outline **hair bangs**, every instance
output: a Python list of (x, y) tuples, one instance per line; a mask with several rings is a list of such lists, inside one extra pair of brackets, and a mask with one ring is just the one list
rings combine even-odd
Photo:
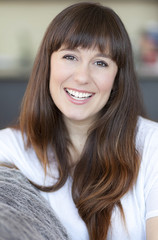
[(71, 49), (74, 49), (78, 47), (87, 48), (96, 47), (102, 52), (106, 52), (111, 53), (110, 50), (111, 49), (110, 44), (109, 31), (106, 26), (106, 24), (104, 20), (104, 15), (101, 10), (97, 5), (92, 8), (92, 6), (90, 10), (85, 8), (83, 9), (75, 9), (77, 10), (72, 13), (71, 11), (71, 15), (65, 14), (65, 16), (63, 16), (63, 20), (58, 27), (58, 31), (56, 31), (56, 35), (54, 36), (55, 38), (53, 42), (53, 46), (56, 46), (54, 50), (58, 50), (62, 45), (64, 45)]
[(70, 31), (67, 35), (63, 44), (67, 46), (71, 49), (78, 48), (76, 47), (89, 48), (97, 48), (102, 52), (106, 52), (110, 50), (109, 47), (109, 38), (107, 35), (106, 37), (102, 36), (98, 30), (96, 29), (92, 32), (87, 29), (84, 31), (81, 29), (75, 29), (75, 31)]
[(96, 5), (82, 4), (81, 3), (80, 8), (77, 4), (67, 8), (64, 12), (62, 12), (54, 19), (52, 27), (53, 35), (51, 39), (51, 51), (57, 51), (63, 44), (70, 49), (74, 49), (78, 47), (86, 48), (97, 47), (99, 51), (109, 54), (119, 67), (124, 65), (126, 61), (126, 54), (130, 48), (128, 39), (125, 43), (124, 39), (129, 37), (126, 35), (125, 37), (126, 32), (121, 21), (117, 15), (111, 9)]

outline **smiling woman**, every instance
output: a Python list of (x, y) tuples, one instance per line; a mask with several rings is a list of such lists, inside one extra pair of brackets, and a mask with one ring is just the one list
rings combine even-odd
[(15, 165), (29, 180), (35, 186), (39, 189), (41, 194), (45, 197), (70, 236), (71, 239), (80, 240), (125, 240), (135, 240), (154, 239), (158, 234), (157, 226), (158, 212), (158, 163), (157, 159), (158, 153), (157, 143), (158, 135), (158, 124), (143, 118), (143, 110), (134, 70), (131, 44), (124, 25), (116, 13), (112, 10), (99, 4), (87, 3), (79, 3), (70, 6), (57, 15), (50, 24), (45, 34), (35, 61), (32, 72), (24, 98), (18, 124), (13, 128), (5, 129), (0, 132), (0, 161)]
[[(90, 125), (96, 117), (96, 115), (106, 104), (109, 98), (114, 82), (115, 77), (117, 73), (117, 66), (115, 62), (109, 58), (100, 53), (100, 51), (96, 48), (91, 48), (87, 49), (78, 47), (73, 50), (66, 49), (62, 47), (57, 51), (52, 53), (51, 60), (50, 87), (50, 92), (53, 100), (55, 104), (58, 108), (64, 115), (66, 119), (66, 117), (73, 120), (88, 121)], [(62, 71), (57, 70), (62, 68)]]

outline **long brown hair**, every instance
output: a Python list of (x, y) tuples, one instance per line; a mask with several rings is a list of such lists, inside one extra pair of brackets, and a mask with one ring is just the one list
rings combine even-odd
[(102, 240), (107, 238), (107, 233), (111, 223), (111, 215), (114, 207), (118, 207), (124, 217), (120, 198), (131, 189), (137, 178), (140, 162), (140, 158), (135, 145), (136, 128), (138, 115), (142, 114), (141, 102), (134, 70), (131, 44), (125, 28), (121, 20), (113, 10), (98, 4), (88, 3), (78, 3), (67, 8), (57, 15), (50, 24), (46, 32), (42, 42), (34, 64), (32, 73), (24, 98), (21, 112), (19, 120), (19, 127), (23, 134), (25, 133), (27, 137), (27, 147), (32, 146), (35, 151), (45, 170), (49, 165), (51, 159), (48, 159), (48, 147), (54, 152), (58, 166), (59, 174), (59, 179), (55, 185), (48, 187), (38, 187), (44, 191), (55, 191), (64, 185), (70, 173), (70, 167), (71, 157), (69, 151), (69, 146), (72, 145), (68, 132), (63, 120), (62, 114), (55, 105), (50, 95), (49, 88), (50, 66), (50, 58), (52, 53), (57, 50), (64, 44), (73, 49), (79, 46), (86, 48), (93, 46), (97, 46), (102, 52), (109, 50), (113, 60), (115, 61), (118, 67), (118, 71), (110, 97), (107, 103), (99, 113), (95, 123), (89, 129), (87, 140), (79, 160), (74, 169), (72, 189), (72, 196), (81, 217), (85, 222), (89, 232), (90, 240)]

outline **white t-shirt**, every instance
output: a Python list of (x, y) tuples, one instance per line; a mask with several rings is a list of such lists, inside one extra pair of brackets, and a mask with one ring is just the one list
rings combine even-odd
[[(120, 215), (119, 209), (115, 208), (112, 215), (112, 231), (109, 231), (108, 236), (108, 240), (145, 240), (146, 238), (145, 230), (146, 224), (146, 219), (156, 216), (158, 216), (158, 123), (153, 122), (139, 117), (137, 137), (136, 140), (137, 148), (142, 155), (142, 160), (137, 181), (132, 190), (127, 193), (121, 200), (125, 215), (127, 230), (125, 227)], [(43, 169), (33, 149), (25, 150), (22, 138), (20, 131), (9, 129), (0, 130), (0, 162), (6, 162), (15, 164), (27, 178), (38, 184), (50, 185), (54, 180), (48, 176), (45, 179)], [(79, 216), (71, 195), (71, 186), (72, 180), (70, 176), (64, 186), (56, 192), (50, 193), (40, 192), (47, 200), (67, 230), (67, 231), (73, 240), (89, 240), (88, 232), (85, 224)], [(57, 171), (55, 161), (55, 159), (51, 166), (51, 174), (57, 177)], [(53, 153), (49, 156), (54, 159)]]

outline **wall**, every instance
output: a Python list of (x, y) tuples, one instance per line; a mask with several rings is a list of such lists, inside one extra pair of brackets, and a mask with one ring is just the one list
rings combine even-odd
[[(13, 58), (15, 59), (21, 57), (22, 54), (29, 54), (33, 58), (37, 50), (45, 30), (52, 18), (64, 8), (69, 5), (76, 1), (47, 1), (49, 0), (41, 1), (10, 1), (0, 1), (0, 58)], [(122, 19), (128, 31), (132, 41), (134, 47), (137, 51), (138, 43), (138, 39), (140, 31), (151, 21), (158, 21), (158, 2), (152, 1), (121, 1), (111, 0), (103, 1), (103, 0), (99, 2), (110, 7), (111, 7), (117, 12)]]
[[(75, 2), (76, 1), (48, 0), (26, 0), (28, 1), (20, 0), (5, 0), (0, 0), (0, 108), (1, 112), (0, 117), (0, 129), (13, 122), (18, 115), (20, 108), (21, 102), (27, 83), (29, 77), (28, 72), (30, 68), (22, 69), (28, 65), (27, 59), (30, 65), (33, 60), (38, 48), (44, 33), (49, 23), (55, 15), (67, 6)], [(135, 1), (121, 0), (102, 0), (101, 3), (114, 9), (122, 19), (130, 36), (133, 46), (136, 55), (139, 51), (139, 42), (140, 32), (152, 21), (158, 22), (158, 2), (150, 0), (151, 1), (139, 0)], [(158, 101), (158, 76), (153, 77), (150, 76), (141, 78), (139, 82), (143, 95), (146, 108), (150, 118), (154, 120), (158, 121), (158, 107), (157, 109)]]

